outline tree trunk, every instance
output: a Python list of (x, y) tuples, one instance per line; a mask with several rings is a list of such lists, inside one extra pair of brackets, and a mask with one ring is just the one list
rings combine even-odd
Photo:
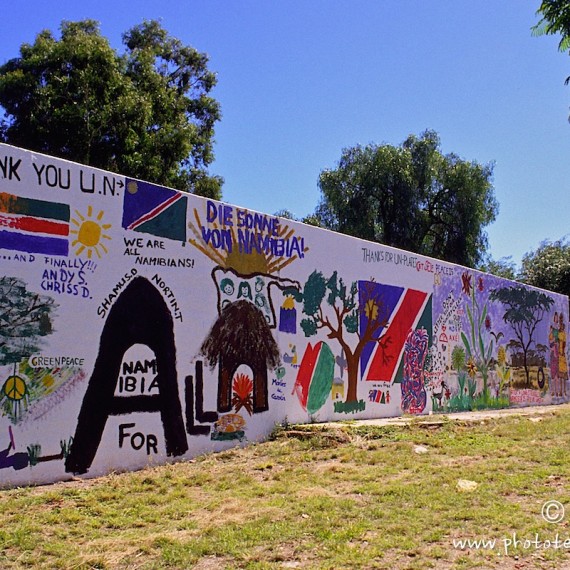
[(527, 360), (527, 354), (526, 350), (523, 349), (523, 365), (525, 370), (526, 380), (526, 387), (529, 388), (531, 387), (530, 374), (528, 367)]
[(358, 401), (357, 392), (358, 379), (359, 355), (347, 353), (346, 357), (347, 363), (348, 387), (346, 399), (345, 403), (356, 402)]

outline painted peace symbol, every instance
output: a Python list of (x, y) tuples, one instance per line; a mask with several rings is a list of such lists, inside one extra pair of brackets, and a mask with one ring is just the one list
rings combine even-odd
[(23, 399), (27, 392), (27, 387), (25, 381), (20, 377), (16, 375), (12, 375), (7, 379), (2, 388), (2, 391), (7, 398), (11, 400), (17, 401)]

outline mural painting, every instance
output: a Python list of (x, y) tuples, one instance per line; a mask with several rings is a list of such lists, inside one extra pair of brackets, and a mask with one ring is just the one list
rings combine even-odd
[(76, 476), (87, 477), (181, 459), (265, 438), (277, 423), (339, 420), (568, 402), (568, 298), (442, 262), (308, 226), (0, 144), (0, 163), (12, 165), (0, 173), (0, 483), (4, 486), (52, 482)]

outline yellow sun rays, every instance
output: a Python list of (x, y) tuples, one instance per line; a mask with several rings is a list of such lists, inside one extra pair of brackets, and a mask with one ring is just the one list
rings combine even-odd
[(71, 218), (71, 222), (78, 228), (70, 230), (70, 233), (77, 236), (72, 243), (72, 247), (78, 246), (74, 253), (78, 256), (86, 250), (88, 259), (91, 259), (94, 251), (99, 259), (101, 258), (101, 251), (108, 254), (108, 250), (102, 240), (111, 240), (111, 236), (104, 232), (111, 228), (111, 224), (106, 224), (102, 222), (104, 214), (103, 210), (99, 211), (98, 215), (93, 220), (93, 210), (92, 206), (88, 206), (86, 217), (79, 210), (75, 210), (76, 218)]
[[(270, 251), (253, 251), (247, 254), (240, 252), (239, 248), (234, 248), (230, 251), (217, 249), (212, 243), (206, 243), (200, 230), (203, 226), (198, 210), (194, 207), (194, 217), (195, 223), (190, 219), (188, 226), (194, 236), (187, 241), (217, 264), (225, 269), (230, 268), (242, 275), (256, 272), (269, 274), (280, 271), (297, 259), (297, 255), (287, 258), (282, 255), (276, 255)], [(285, 241), (293, 237), (296, 231), (286, 224), (279, 226), (277, 238)], [(234, 225), (229, 228), (231, 235), (231, 242), (235, 244), (239, 243)], [(223, 228), (215, 221), (210, 227), (214, 229)], [(309, 248), (305, 246), (303, 253), (307, 252)]]

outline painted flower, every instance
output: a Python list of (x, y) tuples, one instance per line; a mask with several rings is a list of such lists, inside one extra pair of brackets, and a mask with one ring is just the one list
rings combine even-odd
[(471, 293), (472, 285), (471, 281), (472, 275), (467, 272), (464, 272), (461, 277), (462, 281), (462, 290), (465, 294), (470, 295)]
[(484, 278), (480, 277), (478, 279), (478, 289), (481, 293), (484, 289), (484, 284), (483, 279)]
[(478, 370), (475, 362), (473, 358), (474, 357), (470, 357), (466, 365), (468, 374), (472, 378), (474, 378)]
[(492, 322), (491, 324), (491, 319), (489, 315), (487, 315), (485, 319), (485, 328), (488, 330), (492, 329), (491, 328)]

